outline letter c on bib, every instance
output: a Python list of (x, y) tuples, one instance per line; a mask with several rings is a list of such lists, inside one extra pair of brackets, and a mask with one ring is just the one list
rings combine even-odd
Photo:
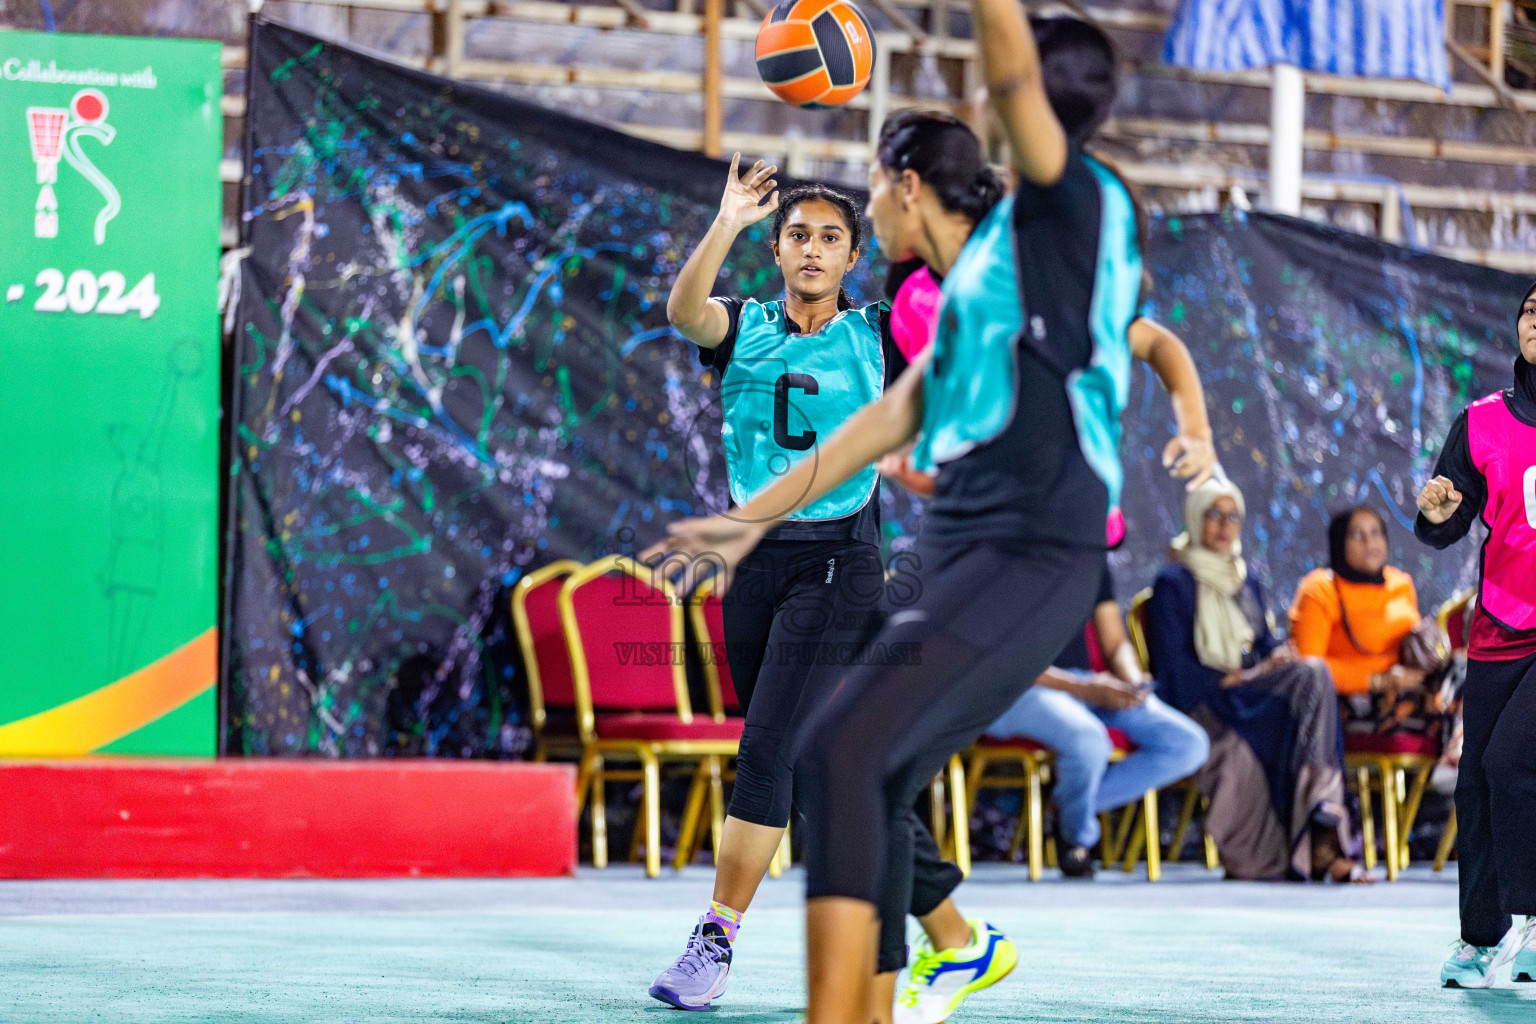
[(816, 430), (806, 430), (794, 435), (789, 432), (789, 420), (790, 408), (789, 393), (791, 389), (798, 389), (809, 395), (818, 395), (819, 388), (817, 380), (812, 375), (797, 373), (785, 373), (778, 378), (775, 385), (774, 418), (774, 440), (781, 447), (789, 450), (802, 451), (810, 449), (816, 442)]

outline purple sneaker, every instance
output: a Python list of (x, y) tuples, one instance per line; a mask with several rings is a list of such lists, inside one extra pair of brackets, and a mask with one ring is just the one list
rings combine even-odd
[(701, 917), (689, 939), (685, 952), (659, 976), (649, 990), (650, 996), (680, 1009), (689, 1010), (709, 1009), (712, 1000), (723, 994), (732, 957), (731, 947), (722, 927)]

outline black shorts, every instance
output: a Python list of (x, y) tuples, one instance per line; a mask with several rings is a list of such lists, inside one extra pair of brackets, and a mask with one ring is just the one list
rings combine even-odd
[(865, 642), (880, 627), (884, 582), (879, 550), (872, 544), (843, 540), (821, 543), (765, 540), (742, 561), (722, 604), (725, 646), (732, 679), (746, 716), (728, 814), (753, 824), (782, 828), (788, 824), (792, 805), (792, 754), (794, 739), (813, 711), (824, 703), (844, 671), (861, 657)]
[(1052, 546), (1019, 553), (987, 543), (961, 544), (920, 541), (917, 545), (919, 591), (909, 607), (895, 609), (872, 645), (893, 655), (884, 664), (856, 665), (806, 731), (799, 767), (806, 828), (807, 895), (857, 898), (877, 905), (882, 921), (881, 968), (891, 970), (888, 953), (905, 927), (905, 915), (914, 905), (915, 799), (951, 756), (975, 741), (1030, 685), (1090, 617), (1103, 569), (1103, 549)]

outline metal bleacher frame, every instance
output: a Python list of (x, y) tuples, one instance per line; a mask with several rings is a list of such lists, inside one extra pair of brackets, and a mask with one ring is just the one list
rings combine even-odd
[[(298, 4), (423, 16), (430, 35), (430, 56), (393, 58), (456, 79), (536, 85), (576, 85), (599, 90), (686, 95), (702, 99), (702, 119), (697, 129), (623, 122), (613, 126), (637, 136), (714, 155), (735, 150), (779, 160), (789, 174), (806, 174), (810, 161), (861, 162), (868, 159), (879, 124), (889, 110), (936, 102), (902, 94), (892, 87), (892, 55), (920, 55), (950, 66), (948, 78), (963, 85), (946, 103), (981, 129), (985, 126), (974, 42), (948, 34), (951, 13), (963, 0), (864, 0), (891, 29), (877, 31), (878, 55), (870, 87), (848, 106), (869, 112), (865, 137), (808, 138), (791, 134), (727, 131), (721, 121), (725, 100), (773, 100), (760, 80), (723, 74), (720, 41), (753, 39), (767, 7), (765, 0), (668, 0), (669, 10), (629, 0), (286, 0), (284, 7)], [(1514, 4), (1530, 0), (1447, 0), (1448, 48), (1453, 62), (1472, 72), (1482, 84), (1456, 84), (1447, 92), (1424, 83), (1305, 74), (1308, 93), (1536, 114), (1536, 94), (1504, 85), (1506, 28)], [(647, 32), (673, 37), (697, 37), (703, 50), (703, 74), (605, 68), (597, 63), (578, 65), (475, 59), (465, 53), (466, 32), (471, 21), (490, 18), (526, 23)], [(1382, 181), (1345, 182), (1316, 176), (1301, 182), (1305, 201), (1357, 204), (1375, 210), (1376, 234), (1389, 241), (1404, 241), (1404, 209), (1512, 215), (1536, 214), (1536, 194)], [(1310, 129), (1302, 139), (1306, 150), (1509, 166), (1530, 163), (1530, 150), (1521, 146), (1403, 136), (1348, 134)], [(1209, 163), (1118, 160), (1127, 177), (1143, 187), (1178, 194), (1262, 190), (1263, 174), (1255, 168), (1223, 166), (1213, 158)], [(1110, 120), (1104, 135), (1113, 142), (1155, 139), (1214, 145), (1268, 147), (1269, 124), (1126, 117)], [(1155, 61), (1132, 61), (1126, 69), (1136, 75), (1268, 90), (1272, 77), (1265, 71), (1212, 74), (1165, 66)], [(1119, 33), (1163, 33), (1168, 19), (1152, 12), (1116, 10), (1090, 1), (1077, 6)], [(1513, 271), (1536, 272), (1536, 252), (1429, 245), (1444, 255)], [(244, 117), (244, 96), (224, 96), (225, 117)], [(220, 170), (226, 183), (241, 180), (241, 161), (227, 158)], [(226, 47), (225, 67), (242, 67), (246, 56), (240, 47)]]

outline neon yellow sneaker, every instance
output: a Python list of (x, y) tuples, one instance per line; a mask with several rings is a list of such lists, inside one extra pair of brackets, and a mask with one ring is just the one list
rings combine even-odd
[(951, 1016), (969, 995), (993, 985), (1009, 974), (1018, 962), (1017, 949), (998, 929), (978, 919), (967, 920), (972, 929), (973, 941), (969, 947), (939, 951), (933, 950), (926, 936), (921, 938), (897, 992), (893, 1013), (895, 1024), (940, 1024)]

